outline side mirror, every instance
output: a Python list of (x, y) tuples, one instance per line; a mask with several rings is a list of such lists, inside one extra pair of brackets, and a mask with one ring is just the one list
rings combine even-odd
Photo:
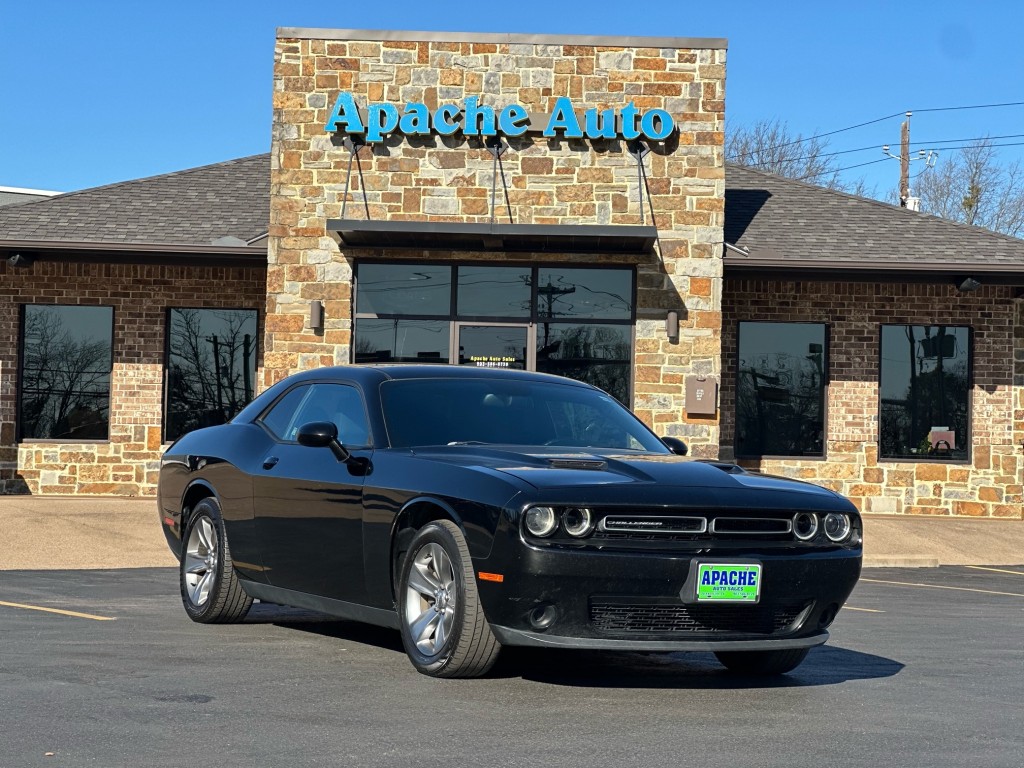
[(347, 462), (351, 456), (350, 452), (344, 447), (338, 439), (338, 431), (336, 425), (331, 422), (311, 422), (301, 426), (298, 430), (296, 437), (297, 442), (302, 446), (317, 448), (329, 447), (338, 461)]
[(672, 453), (683, 456), (688, 455), (688, 448), (684, 441), (675, 437), (666, 436), (661, 438), (663, 443), (670, 449)]

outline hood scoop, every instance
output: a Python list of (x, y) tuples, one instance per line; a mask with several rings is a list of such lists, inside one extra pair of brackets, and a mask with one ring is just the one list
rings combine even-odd
[(561, 469), (594, 470), (604, 470), (607, 466), (607, 462), (598, 459), (571, 457), (557, 457), (549, 460), (549, 467)]

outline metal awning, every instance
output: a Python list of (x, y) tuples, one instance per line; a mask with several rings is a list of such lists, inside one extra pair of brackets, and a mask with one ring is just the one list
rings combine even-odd
[(410, 248), (424, 250), (446, 250), (565, 253), (646, 253), (652, 250), (657, 238), (657, 227), (642, 225), (535, 225), (513, 224), (329, 219), (326, 228), (336, 235), (342, 244), (353, 247)]

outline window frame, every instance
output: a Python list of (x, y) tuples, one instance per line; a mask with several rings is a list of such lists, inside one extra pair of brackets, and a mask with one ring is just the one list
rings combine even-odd
[[(945, 465), (973, 465), (973, 425), (975, 336), (974, 326), (963, 323), (923, 323), (905, 322), (903, 323), (880, 323), (878, 327), (878, 364), (876, 382), (878, 395), (876, 408), (877, 422), (876, 450), (878, 463), (908, 463), (912, 464), (933, 463)], [(966, 328), (968, 333), (967, 348), (966, 454), (964, 458), (937, 458), (930, 453), (920, 457), (883, 457), (882, 452), (882, 423), (883, 403), (882, 386), (883, 332), (885, 327), (903, 328), (908, 327), (940, 327), (950, 328)]]
[[(829, 408), (829, 399), (831, 376), (831, 343), (832, 323), (814, 321), (758, 320), (737, 320), (736, 329), (736, 340), (734, 360), (735, 365), (733, 415), (733, 451), (737, 460), (776, 460), (824, 462), (828, 460)], [(821, 393), (822, 449), (820, 455), (808, 454), (759, 454), (742, 452), (740, 436), (740, 415), (741, 381), (741, 331), (743, 323), (755, 323), (763, 325), (799, 325), (820, 327), (824, 330)]]
[(253, 362), (253, 376), (252, 380), (253, 396), (249, 403), (257, 396), (258, 378), (259, 371), (260, 321), (259, 309), (250, 307), (169, 306), (164, 311), (164, 340), (161, 409), (161, 440), (166, 446), (188, 433), (187, 432), (172, 438), (168, 436), (169, 432), (168, 427), (170, 416), (170, 396), (172, 316), (174, 311), (226, 311), (251, 312), (255, 314), (256, 327), (253, 336), (252, 358)]
[(345, 447), (355, 451), (375, 449), (374, 429), (363, 388), (354, 382), (316, 378), (297, 382), (285, 390), (270, 403), (254, 418), (253, 423), (261, 428), (275, 443), (285, 445), (299, 445), (298, 440), (290, 440), (279, 436), (265, 423), (265, 417), (283, 400), (294, 391), (301, 388), (306, 388), (310, 390), (303, 395), (290, 419), (290, 426), (302, 426), (293, 423), (294, 418), (304, 407), (309, 399), (315, 392), (315, 386), (330, 385), (343, 386), (354, 390), (361, 403), (365, 422), (367, 429), (367, 442), (359, 445), (345, 443), (343, 434), (339, 435)]
[[(105, 304), (75, 304), (27, 302), (19, 304), (15, 417), (15, 439), (17, 443), (32, 444), (60, 443), (103, 444), (111, 442), (112, 413), (114, 377), (113, 373), (115, 354), (117, 311), (116, 306)], [(23, 407), (25, 363), (26, 356), (25, 352), (27, 311), (28, 306), (53, 307), (96, 308), (110, 310), (110, 377), (107, 394), (107, 438), (36, 438), (24, 436)]]

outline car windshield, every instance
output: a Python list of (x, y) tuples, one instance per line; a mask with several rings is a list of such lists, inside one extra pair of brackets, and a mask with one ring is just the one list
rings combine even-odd
[(400, 448), (430, 445), (498, 444), (509, 445), (584, 447), (670, 453), (665, 445), (630, 412), (609, 395), (597, 390), (555, 383), (498, 379), (438, 379), (391, 380), (381, 385), (382, 406), (391, 446)]

